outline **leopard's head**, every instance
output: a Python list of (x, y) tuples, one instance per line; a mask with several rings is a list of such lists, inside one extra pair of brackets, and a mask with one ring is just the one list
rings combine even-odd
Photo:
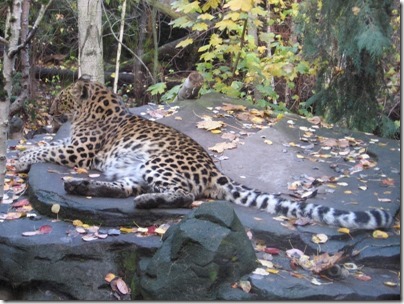
[(104, 85), (97, 82), (91, 81), (91, 76), (87, 75), (83, 75), (81, 78), (60, 92), (58, 96), (53, 101), (50, 110), (54, 123), (60, 125), (67, 121), (74, 121), (77, 119), (85, 119), (88, 121), (98, 119), (104, 119), (109, 116), (118, 115), (128, 111), (119, 97), (110, 90)]

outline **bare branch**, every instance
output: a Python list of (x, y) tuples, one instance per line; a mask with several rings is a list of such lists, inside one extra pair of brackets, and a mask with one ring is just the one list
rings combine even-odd
[(104, 5), (102, 1), (102, 7), (111, 31), (111, 33), (118, 43), (119, 43), (142, 64), (145, 69), (146, 70), (153, 81), (154, 83), (154, 79), (153, 76), (148, 68), (139, 56), (138, 56), (128, 47), (125, 44), (121, 43), (120, 43), (119, 39), (114, 32), (109, 18), (106, 12), (105, 6)]
[(36, 20), (31, 30), (23, 42), (15, 48), (11, 50), (7, 55), (11, 58), (24, 48), (26, 47), (28, 43), (30, 43), (36, 32), (40, 23), (43, 18), (46, 11), (50, 5), (53, 1), (54, 0), (49, 0), (49, 1), (46, 5), (42, 4)]
[(9, 44), (8, 40), (0, 36), (0, 44), (9, 45)]

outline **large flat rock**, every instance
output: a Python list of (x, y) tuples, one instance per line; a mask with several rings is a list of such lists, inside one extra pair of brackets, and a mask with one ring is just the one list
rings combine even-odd
[[(149, 259), (161, 244), (159, 237), (138, 237), (132, 234), (118, 236), (87, 243), (78, 236), (72, 236), (66, 233), (73, 229), (72, 221), (80, 219), (85, 223), (117, 228), (121, 226), (142, 226), (177, 221), (190, 212), (190, 209), (172, 209), (136, 210), (132, 199), (88, 198), (69, 195), (64, 192), (61, 177), (74, 174), (71, 169), (51, 164), (37, 164), (32, 166), (29, 176), (29, 198), (36, 211), (42, 214), (42, 219), (36, 221), (23, 219), (0, 222), (0, 263), (0, 286), (15, 286), (19, 292), (25, 290), (22, 299), (85, 299), (92, 300), (113, 299), (103, 279), (107, 272), (120, 272), (130, 282), (130, 272), (145, 270)], [(287, 115), (279, 122), (264, 129), (254, 128), (248, 123), (215, 109), (224, 103), (247, 104), (216, 94), (209, 94), (196, 101), (182, 101), (176, 104), (178, 113), (162, 118), (159, 122), (169, 125), (191, 136), (207, 149), (217, 143), (225, 141), (221, 136), (196, 127), (196, 123), (205, 115), (213, 116), (220, 114), (216, 119), (226, 123), (221, 133), (233, 131), (237, 134), (248, 132), (250, 136), (240, 135), (240, 144), (234, 149), (212, 154), (219, 169), (233, 179), (248, 186), (269, 192), (280, 193), (286, 197), (294, 191), (288, 190), (288, 184), (312, 178), (340, 177), (341, 186), (336, 183), (331, 186), (326, 183), (319, 185), (317, 195), (307, 201), (348, 210), (364, 210), (375, 207), (387, 209), (393, 216), (400, 208), (400, 142), (376, 137), (372, 135), (338, 129), (319, 128), (312, 132), (317, 136), (339, 139), (348, 136), (359, 140), (374, 162), (375, 166), (353, 174), (341, 174), (356, 164), (344, 160), (343, 156), (338, 155), (327, 158), (317, 158), (313, 156), (322, 146), (317, 139), (311, 142), (303, 141), (304, 127), (311, 128), (312, 124), (296, 115)], [(400, 287), (390, 287), (382, 284), (387, 281), (398, 281), (397, 272), (401, 268), (400, 257), (401, 239), (392, 229), (387, 230), (389, 239), (373, 239), (371, 231), (351, 231), (350, 235), (339, 233), (336, 228), (315, 224), (304, 226), (291, 226), (277, 220), (272, 215), (253, 209), (232, 205), (244, 228), (251, 231), (254, 241), (280, 249), (281, 253), (272, 260), (283, 267), (280, 274), (261, 277), (253, 274), (245, 278), (251, 281), (252, 291), (248, 294), (233, 288), (223, 289), (220, 298), (228, 300), (260, 300), (331, 299), (344, 300), (367, 299), (400, 299)], [(310, 255), (326, 252), (333, 253), (344, 251), (346, 257), (344, 262), (352, 262), (364, 267), (362, 271), (373, 278), (369, 281), (363, 282), (352, 277), (326, 285), (316, 286), (310, 283), (312, 275), (305, 270), (306, 279), (299, 279), (290, 275), (293, 271), (285, 255), (285, 249), (297, 248)], [(21, 236), (22, 232), (35, 230), (42, 225), (53, 225), (52, 234), (29, 238)], [(313, 234), (324, 233), (329, 237), (329, 241), (321, 245), (311, 242)], [(150, 105), (132, 110), (138, 114), (153, 113), (157, 107)], [(50, 208), (56, 203), (60, 205), (59, 222), (51, 222), (55, 217)], [(57, 134), (57, 139), (68, 135), (68, 125), (64, 125)], [(74, 280), (75, 274), (62, 269), (80, 270), (82, 274), (81, 280)], [(135, 260), (135, 266), (125, 273), (129, 260)], [(0, 212), (5, 213), (10, 210), (9, 205), (0, 205)], [(56, 272), (61, 275), (52, 281), (51, 274)], [(46, 295), (40, 290), (51, 290), (50, 294)], [(270, 140), (272, 144), (265, 143), (264, 139)]]

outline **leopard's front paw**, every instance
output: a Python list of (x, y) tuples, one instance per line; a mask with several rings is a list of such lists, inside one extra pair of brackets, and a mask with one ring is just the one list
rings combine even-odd
[(28, 172), (30, 169), (30, 164), (26, 162), (23, 162), (18, 160), (14, 163), (14, 167), (17, 173), (18, 172)]
[(70, 194), (83, 195), (89, 195), (89, 188), (90, 184), (89, 180), (81, 178), (66, 177), (61, 179), (64, 181), (64, 188), (66, 192)]

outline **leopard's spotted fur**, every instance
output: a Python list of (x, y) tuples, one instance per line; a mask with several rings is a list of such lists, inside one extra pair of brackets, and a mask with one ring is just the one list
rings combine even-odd
[(82, 179), (66, 179), (64, 186), (68, 193), (77, 195), (121, 197), (135, 196), (135, 204), (137, 208), (172, 207), (188, 207), (195, 199), (206, 198), (225, 200), (241, 205), (261, 209), (271, 213), (282, 214), (289, 217), (305, 217), (328, 224), (354, 228), (373, 229), (379, 227), (389, 227), (393, 220), (391, 215), (385, 211), (376, 209), (368, 211), (350, 212), (313, 204), (291, 201), (252, 189), (233, 181), (218, 170), (207, 152), (196, 142), (186, 135), (170, 127), (131, 114), (118, 97), (103, 85), (82, 78), (70, 87), (63, 98), (57, 98), (52, 106), (53, 115), (66, 115), (72, 121), (70, 137), (55, 144), (27, 151), (21, 155), (17, 167), (21, 170), (27, 169), (30, 164), (41, 162), (53, 162), (61, 165), (96, 169), (103, 172), (110, 181), (98, 181)]

